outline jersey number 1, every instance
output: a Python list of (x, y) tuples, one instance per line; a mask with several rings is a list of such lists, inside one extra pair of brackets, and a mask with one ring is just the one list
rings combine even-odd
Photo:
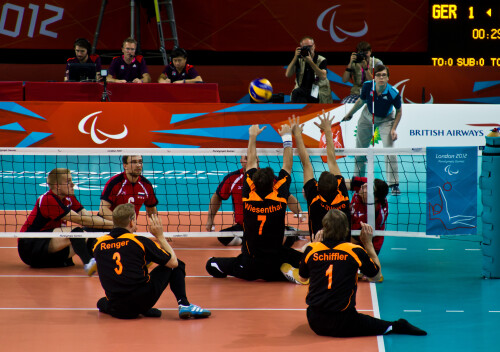
[(328, 268), (325, 274), (328, 278), (328, 289), (331, 289), (332, 285), (333, 266), (333, 264), (331, 264)]

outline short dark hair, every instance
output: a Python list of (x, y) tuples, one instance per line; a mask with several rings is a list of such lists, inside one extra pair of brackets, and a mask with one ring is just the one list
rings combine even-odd
[(341, 211), (337, 209), (330, 209), (327, 213), (322, 219), (323, 233), (323, 240), (330, 240), (341, 241), (346, 240), (349, 232), (349, 226), (347, 216)]
[(375, 66), (374, 71), (374, 75), (379, 72), (386, 70), (387, 71), (387, 75), (389, 78), (389, 68), (386, 66), (382, 64)]
[(269, 167), (259, 169), (253, 174), (252, 179), (254, 183), (256, 190), (258, 193), (262, 192), (267, 194), (272, 192), (273, 187), (274, 183), (274, 171)]
[(76, 46), (82, 47), (86, 49), (88, 54), (90, 54), (91, 50), (91, 45), (89, 41), (87, 39), (83, 38), (77, 38), (74, 43), (73, 49), (76, 49)]
[(128, 159), (134, 156), (141, 156), (139, 155), (125, 155), (123, 156), (122, 157), (122, 163), (124, 164), (128, 164), (129, 160), (128, 162)]
[(361, 52), (372, 51), (371, 46), (368, 42), (362, 41), (358, 43), (356, 48), (357, 52)]
[(375, 179), (374, 182), (374, 196), (380, 204), (381, 203), (385, 203), (386, 198), (389, 192), (389, 188), (388, 184), (384, 181), (380, 179)]
[(180, 57), (187, 58), (188, 55), (187, 54), (186, 50), (182, 48), (176, 48), (172, 51), (171, 56), (172, 60), (174, 58)]
[(323, 171), (318, 181), (318, 192), (323, 198), (327, 199), (331, 198), (332, 195), (335, 196), (337, 192), (338, 188), (338, 183), (337, 179), (335, 175), (327, 171)]

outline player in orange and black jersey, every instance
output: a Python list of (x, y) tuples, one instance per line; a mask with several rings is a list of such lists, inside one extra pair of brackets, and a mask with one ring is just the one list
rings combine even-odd
[(348, 220), (343, 212), (333, 209), (326, 214), (322, 221), (323, 229), (314, 236), (313, 241), (306, 248), (299, 270), (301, 280), (310, 279), (309, 291), (306, 298), (307, 307), (307, 317), (310, 327), (316, 334), (324, 336), (345, 337), (381, 335), (391, 333), (417, 335), (426, 335), (426, 332), (412, 325), (402, 318), (394, 322), (382, 320), (357, 312), (356, 307), (357, 277), (358, 269), (372, 281), (378, 281), (381, 275), (380, 262), (372, 244), (373, 230), (369, 224), (361, 223), (361, 232), (360, 237), (365, 249), (348, 241)]
[[(113, 212), (113, 222), (115, 227), (110, 234), (100, 237), (94, 247), (94, 255), (99, 273), (99, 278), (106, 295), (97, 302), (97, 306), (100, 311), (118, 318), (127, 319), (135, 318), (140, 314), (150, 317), (161, 317), (161, 311), (153, 307), (169, 283), (179, 305), (179, 318), (201, 318), (210, 316), (210, 312), (189, 303), (186, 295), (185, 282), (185, 264), (177, 259), (173, 250), (164, 237), (162, 224), (160, 218), (155, 214), (150, 215), (150, 232), (158, 239), (159, 245), (146, 237), (138, 236), (133, 233), (137, 227), (134, 204), (128, 203), (117, 206)], [(157, 267), (149, 273), (147, 264), (151, 262), (158, 263)]]
[(283, 159), (283, 166), (275, 184), (273, 170), (269, 168), (257, 169), (256, 138), (264, 129), (256, 125), (250, 126), (246, 170), (242, 193), (243, 205), (243, 220), (244, 230), (242, 248), (242, 252), (237, 258), (210, 258), (207, 263), (206, 269), (212, 276), (222, 278), (229, 275), (248, 280), (263, 279), (269, 281), (283, 281), (288, 280), (279, 269), (284, 262), (297, 266), (301, 257), (301, 253), (293, 249), (283, 246), (287, 201), (291, 181), (290, 176), (293, 162), (291, 128), (296, 120), (292, 120), (289, 125), (282, 125), (279, 132), (283, 139), (284, 152)]
[(307, 201), (308, 207), (309, 229), (311, 238), (316, 233), (322, 228), (321, 222), (325, 214), (331, 209), (338, 209), (345, 213), (350, 221), (350, 215), (348, 191), (343, 177), (336, 161), (335, 150), (331, 129), (331, 125), (334, 118), (329, 119), (329, 113), (325, 114), (323, 110), (322, 116), (318, 116), (321, 123), (314, 124), (324, 131), (327, 144), (327, 159), (329, 170), (322, 173), (318, 181), (314, 177), (314, 171), (302, 138), (302, 127), (298, 123), (292, 131), (295, 138), (300, 159), (303, 166), (304, 178), (304, 191)]

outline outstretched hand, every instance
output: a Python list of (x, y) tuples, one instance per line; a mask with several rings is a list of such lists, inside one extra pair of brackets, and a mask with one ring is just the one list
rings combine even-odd
[(292, 116), (288, 118), (290, 126), (291, 126), (292, 130), (292, 134), (296, 136), (301, 134), (303, 129), (303, 125), (300, 125), (300, 117), (298, 116), (292, 115)]
[(372, 243), (373, 235), (373, 230), (372, 226), (366, 223), (362, 222), (361, 221), (361, 226), (360, 239), (361, 241), (365, 246)]
[(332, 123), (335, 118), (335, 116), (332, 116), (330, 119), (330, 112), (325, 113), (324, 109), (323, 111), (322, 109), (322, 115), (318, 115), (319, 119), (320, 119), (320, 123), (314, 122), (314, 124), (318, 127), (324, 132), (331, 130)]
[(161, 219), (157, 214), (151, 214), (149, 217), (149, 231), (157, 238), (165, 237), (164, 236), (163, 231), (163, 227)]
[(278, 133), (282, 136), (284, 136), (286, 134), (291, 134), (292, 130), (292, 127), (288, 124), (283, 124), (279, 130), (278, 129)]
[(252, 125), (249, 129), (249, 136), (255, 136), (255, 137), (259, 135), (267, 126), (263, 126), (261, 129), (258, 124), (254, 124), (256, 125)]

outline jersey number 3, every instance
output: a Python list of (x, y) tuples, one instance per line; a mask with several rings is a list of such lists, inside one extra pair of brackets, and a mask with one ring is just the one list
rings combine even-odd
[(113, 258), (116, 262), (117, 267), (113, 270), (115, 271), (117, 275), (121, 275), (123, 270), (123, 266), (121, 262), (121, 257), (119, 252), (115, 252), (113, 255)]

